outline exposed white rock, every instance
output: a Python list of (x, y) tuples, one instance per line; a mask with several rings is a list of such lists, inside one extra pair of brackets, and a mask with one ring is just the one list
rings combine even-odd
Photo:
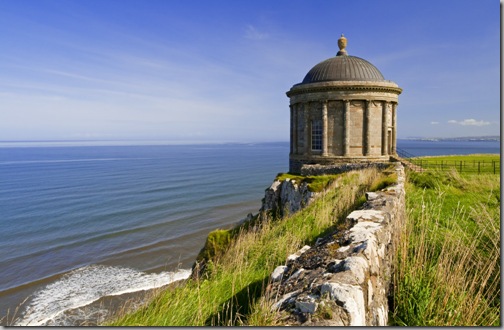
[(379, 194), (372, 192), (366, 192), (365, 195), (366, 195), (366, 199), (369, 201), (371, 201), (377, 199), (379, 196)]
[(317, 310), (318, 304), (314, 296), (309, 295), (302, 300), (296, 300), (295, 305), (297, 309), (299, 309), (300, 312), (313, 314)]
[(300, 255), (304, 253), (311, 248), (310, 246), (306, 245), (302, 247), (298, 252), (299, 256)]
[(385, 310), (385, 308), (384, 306), (380, 306), (380, 307), (376, 309), (376, 312), (374, 316), (377, 324), (379, 326), (387, 326), (388, 320), (388, 316)]
[(299, 269), (289, 277), (289, 280), (297, 279), (305, 270), (302, 268)]
[(296, 259), (300, 256), (296, 254), (292, 254), (287, 257), (287, 261), (291, 261)]
[(371, 220), (369, 221), (381, 222), (384, 220), (384, 216), (383, 211), (379, 210), (370, 209), (368, 210), (357, 210), (352, 212), (347, 216), (347, 220), (354, 222), (360, 221)]
[(366, 277), (366, 273), (368, 272), (369, 267), (368, 263), (363, 257), (355, 256), (350, 256), (352, 257), (348, 257), (344, 260), (343, 269), (344, 270), (349, 270), (356, 278), (359, 284), (361, 284), (365, 281)]
[(342, 283), (332, 283), (328, 282), (321, 285), (321, 294), (327, 293), (328, 291), (332, 299), (339, 301), (343, 303), (343, 307), (348, 313), (350, 317), (350, 326), (366, 326), (364, 295), (361, 287)]
[(297, 259), (298, 258), (305, 252), (311, 248), (310, 246), (306, 245), (303, 247), (298, 251), (294, 254), (289, 255), (287, 258), (288, 261)]
[(265, 192), (265, 197), (260, 211), (267, 211), (278, 210), (281, 217), (298, 211), (309, 204), (319, 193), (311, 192), (308, 188), (308, 184), (306, 183), (297, 184), (296, 181), (288, 178), (282, 181), (275, 180), (269, 188)]
[(275, 268), (275, 269), (271, 275), (271, 280), (274, 282), (281, 280), (285, 271), (288, 267), (283, 265)]
[(357, 243), (366, 241), (374, 237), (374, 233), (381, 228), (381, 224), (368, 221), (364, 221), (356, 224), (348, 231), (348, 238), (353, 242)]
[(373, 302), (373, 286), (371, 280), (368, 280), (367, 286), (368, 290), (368, 307), (372, 307), (371, 306)]
[(344, 252), (350, 249), (352, 247), (349, 245), (345, 246), (343, 246), (337, 249), (337, 252)]
[(290, 299), (300, 293), (300, 290), (296, 290), (285, 294), (281, 297), (282, 298), (272, 305), (272, 309), (275, 310), (281, 307), (282, 304), (286, 301)]

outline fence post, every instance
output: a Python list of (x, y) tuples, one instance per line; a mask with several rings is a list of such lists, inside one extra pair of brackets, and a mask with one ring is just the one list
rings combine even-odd
[(497, 162), (493, 161), (493, 173), (496, 174), (496, 163)]
[(462, 173), (462, 161), (460, 161), (460, 168), (459, 172)]
[(478, 161), (478, 174), (480, 174), (480, 161)]

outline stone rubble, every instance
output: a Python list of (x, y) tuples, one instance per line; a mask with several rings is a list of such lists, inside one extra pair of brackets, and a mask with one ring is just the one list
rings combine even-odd
[(400, 226), (404, 218), (404, 170), (401, 164), (397, 163), (398, 183), (379, 192), (366, 193), (367, 201), (362, 208), (349, 214), (346, 219), (347, 229), (334, 232), (324, 237), (319, 238), (313, 247), (306, 246), (296, 253), (288, 257), (285, 265), (278, 266), (270, 277), (272, 281), (267, 294), (274, 300), (272, 307), (287, 325), (320, 326), (386, 326), (388, 321), (388, 294), (392, 270), (392, 234), (395, 226)]

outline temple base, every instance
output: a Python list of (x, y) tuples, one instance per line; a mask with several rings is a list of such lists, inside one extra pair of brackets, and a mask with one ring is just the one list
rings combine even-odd
[(368, 167), (373, 167), (379, 164), (385, 164), (389, 165), (390, 155), (378, 156), (354, 156), (350, 157), (336, 156), (331, 157), (315, 156), (310, 157), (291, 155), (289, 159), (289, 173), (295, 174), (308, 175), (336, 174)]

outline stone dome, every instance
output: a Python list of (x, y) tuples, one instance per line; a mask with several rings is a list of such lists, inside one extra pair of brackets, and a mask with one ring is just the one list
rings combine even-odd
[(301, 84), (331, 81), (385, 81), (384, 77), (378, 69), (369, 62), (361, 58), (347, 55), (339, 52), (337, 56), (330, 58), (315, 65), (306, 75)]

